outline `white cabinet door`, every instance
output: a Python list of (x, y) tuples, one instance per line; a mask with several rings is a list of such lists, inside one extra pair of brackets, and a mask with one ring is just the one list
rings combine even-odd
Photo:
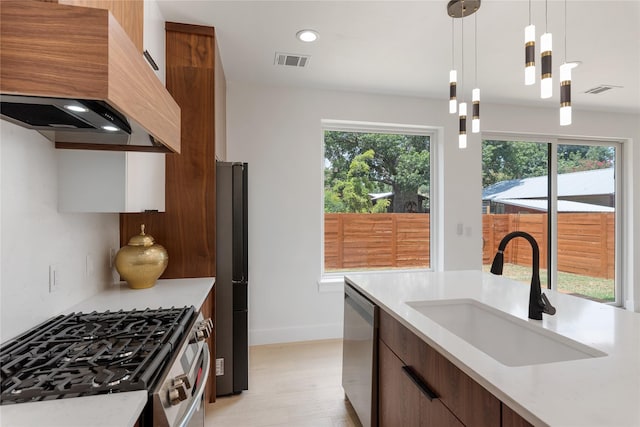
[(101, 213), (142, 212), (149, 210), (165, 211), (165, 155), (157, 153), (121, 152), (61, 149), (56, 151), (58, 159), (58, 211), (63, 212), (88, 212)]
[(143, 43), (144, 50), (148, 51), (159, 68), (155, 73), (163, 84), (165, 84), (165, 31), (164, 24), (165, 20), (158, 5), (157, 0), (144, 0), (144, 7)]

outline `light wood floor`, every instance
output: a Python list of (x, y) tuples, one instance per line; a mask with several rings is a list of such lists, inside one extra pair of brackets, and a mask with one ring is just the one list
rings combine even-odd
[(255, 346), (250, 348), (249, 390), (245, 391), (238, 395), (226, 397), (218, 397), (216, 402), (206, 407), (205, 427), (243, 427), (266, 426), (309, 427), (354, 427), (360, 425), (350, 405), (346, 400), (341, 386), (342, 340), (328, 340), (298, 343)]

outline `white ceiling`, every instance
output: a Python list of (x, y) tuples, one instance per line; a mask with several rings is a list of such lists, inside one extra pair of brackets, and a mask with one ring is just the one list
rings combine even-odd
[[(452, 20), (446, 13), (447, 0), (396, 1), (264, 1), (158, 0), (166, 21), (215, 26), (227, 81), (246, 82), (402, 95), (448, 100), (448, 72), (451, 67), (451, 38)], [(574, 110), (582, 109), (640, 113), (640, 0), (624, 1), (567, 0), (567, 61), (582, 61), (581, 65), (573, 71), (572, 98)], [(475, 17), (477, 21), (478, 49), (477, 80), (484, 102), (550, 107), (559, 106), (558, 66), (564, 61), (564, 1), (548, 0), (547, 30), (553, 34), (554, 97), (549, 100), (539, 99), (539, 86), (524, 86), (524, 28), (528, 23), (528, 0), (484, 0)], [(468, 100), (474, 81), (474, 15), (464, 19), (464, 93)], [(305, 68), (275, 66), (275, 52), (310, 55), (311, 59)], [(539, 37), (545, 30), (545, 1), (533, 0), (532, 17), (538, 37), (536, 59), (539, 68)], [(460, 95), (461, 53), (461, 19), (455, 19), (455, 51)], [(319, 31), (320, 39), (310, 44), (298, 41), (295, 37), (297, 30), (309, 28)], [(598, 95), (583, 93), (599, 85), (621, 86)]]

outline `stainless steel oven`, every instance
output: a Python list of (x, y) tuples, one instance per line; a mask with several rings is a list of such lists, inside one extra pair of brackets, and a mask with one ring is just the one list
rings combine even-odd
[(173, 308), (167, 308), (110, 312), (74, 313), (54, 317), (6, 343), (0, 349), (0, 404), (8, 405), (139, 390), (147, 390), (149, 397), (137, 423), (143, 427), (200, 427), (204, 425), (203, 395), (209, 374), (210, 358), (206, 341), (213, 328), (211, 320), (203, 318), (194, 307)]
[(180, 427), (204, 427), (204, 392), (210, 372), (210, 356), (207, 344), (205, 340), (210, 334), (212, 325), (210, 319), (204, 320), (200, 314), (189, 335), (175, 355), (171, 364), (153, 392), (143, 416), (147, 417), (151, 416), (151, 422), (144, 421), (141, 425)]

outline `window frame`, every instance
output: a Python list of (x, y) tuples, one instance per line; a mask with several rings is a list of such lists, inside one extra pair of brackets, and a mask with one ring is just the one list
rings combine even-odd
[(626, 227), (626, 217), (624, 210), (626, 205), (625, 182), (628, 178), (624, 165), (625, 161), (625, 141), (617, 138), (595, 137), (569, 137), (565, 136), (501, 132), (482, 132), (481, 141), (488, 140), (518, 141), (547, 144), (549, 148), (548, 155), (548, 195), (550, 204), (548, 205), (549, 237), (548, 271), (550, 275), (551, 290), (557, 291), (558, 233), (557, 191), (558, 193), (557, 178), (558, 174), (557, 155), (559, 145), (580, 145), (595, 146), (606, 145), (615, 146), (616, 150), (615, 163), (615, 174), (621, 178), (616, 180), (615, 185), (616, 196), (615, 213), (615, 270), (614, 289), (615, 301), (603, 303), (623, 308), (627, 292), (625, 270), (625, 261), (621, 251), (627, 246)]
[[(343, 291), (344, 276), (350, 274), (377, 274), (393, 272), (394, 273), (410, 271), (429, 271), (442, 270), (443, 262), (442, 258), (443, 248), (441, 234), (440, 218), (444, 208), (441, 203), (442, 187), (441, 171), (442, 157), (441, 148), (443, 137), (443, 128), (434, 126), (390, 123), (325, 119), (321, 121), (321, 180), (320, 195), (322, 214), (320, 220), (321, 243), (320, 276), (318, 283), (319, 292)], [(415, 135), (429, 136), (430, 166), (430, 219), (429, 223), (430, 233), (429, 249), (430, 253), (430, 268), (400, 269), (383, 269), (368, 271), (357, 271), (325, 272), (324, 235), (324, 178), (325, 158), (324, 137), (325, 131), (338, 131), (368, 133)]]

